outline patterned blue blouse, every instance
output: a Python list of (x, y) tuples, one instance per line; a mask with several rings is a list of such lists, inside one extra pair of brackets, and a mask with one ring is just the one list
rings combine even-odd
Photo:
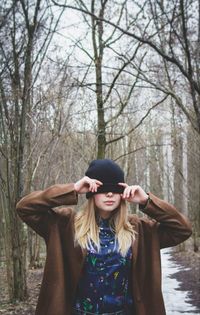
[(131, 294), (130, 282), (128, 282), (128, 278), (130, 278), (132, 253), (130, 248), (127, 253), (126, 257), (122, 257), (120, 253), (117, 250), (117, 246), (114, 233), (110, 227), (109, 220), (101, 219), (99, 223), (100, 229), (100, 251), (98, 252), (93, 249), (90, 249), (87, 254), (77, 291), (77, 293), (74, 308), (78, 310), (99, 314), (102, 313), (115, 312), (124, 309), (125, 307), (131, 306), (133, 302)]

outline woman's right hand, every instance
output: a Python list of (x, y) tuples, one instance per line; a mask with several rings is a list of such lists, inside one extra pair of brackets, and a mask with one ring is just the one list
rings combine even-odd
[(78, 181), (74, 184), (74, 188), (77, 193), (82, 194), (89, 192), (97, 192), (98, 187), (102, 185), (102, 182), (98, 181), (99, 180), (89, 178), (88, 176), (84, 176), (83, 178)]

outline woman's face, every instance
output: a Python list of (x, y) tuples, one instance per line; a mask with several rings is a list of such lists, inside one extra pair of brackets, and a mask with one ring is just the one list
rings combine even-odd
[(110, 217), (113, 211), (119, 207), (121, 200), (121, 195), (118, 193), (106, 192), (108, 193), (99, 193), (94, 195), (94, 202), (98, 212), (101, 217), (106, 219)]

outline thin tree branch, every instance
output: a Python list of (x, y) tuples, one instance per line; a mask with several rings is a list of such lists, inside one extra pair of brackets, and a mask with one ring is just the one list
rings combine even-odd
[(107, 141), (106, 144), (107, 145), (111, 143), (113, 143), (125, 137), (126, 136), (127, 136), (136, 130), (143, 122), (148, 116), (151, 111), (166, 100), (168, 96), (169, 95), (165, 95), (165, 97), (161, 100), (152, 106), (140, 120), (137, 124), (126, 133), (125, 134), (118, 137), (114, 139)]
[(200, 96), (200, 88), (196, 82), (190, 77), (189, 73), (185, 70), (183, 66), (178, 59), (174, 56), (170, 56), (154, 43), (147, 38), (143, 38), (136, 34), (129, 31), (123, 29), (123, 28), (108, 20), (97, 16), (93, 13), (92, 13), (87, 10), (81, 9), (70, 5), (60, 4), (54, 0), (51, 1), (57, 6), (68, 8), (74, 10), (80, 11), (84, 13), (89, 15), (97, 20), (100, 20), (116, 28), (128, 36), (132, 37), (141, 42), (148, 45), (167, 61), (172, 63), (176, 65), (181, 72), (187, 79), (188, 81), (192, 83), (195, 89)]

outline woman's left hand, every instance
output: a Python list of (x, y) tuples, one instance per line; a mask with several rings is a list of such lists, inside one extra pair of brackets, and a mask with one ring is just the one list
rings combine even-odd
[(123, 199), (129, 201), (127, 202), (137, 203), (143, 205), (145, 205), (148, 199), (148, 196), (146, 192), (138, 185), (134, 185), (130, 186), (125, 183), (119, 183), (119, 185), (125, 188), (123, 193), (122, 196)]

